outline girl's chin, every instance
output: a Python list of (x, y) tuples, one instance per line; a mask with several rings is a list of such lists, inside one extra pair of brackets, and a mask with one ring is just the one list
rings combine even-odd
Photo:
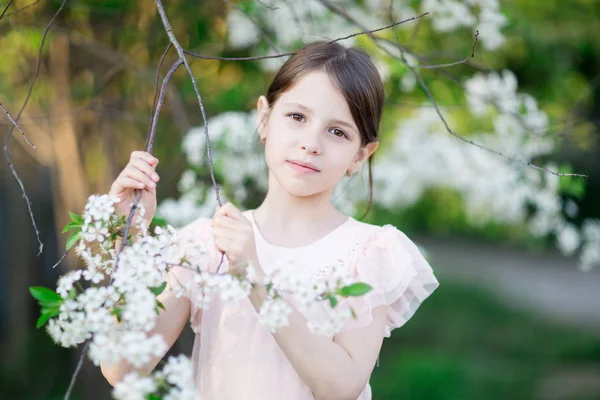
[(285, 190), (291, 195), (297, 197), (302, 197), (304, 198), (313, 197), (324, 194), (327, 191), (323, 190), (319, 190), (322, 188), (315, 188), (314, 184), (305, 183), (297, 182), (299, 183), (284, 185)]

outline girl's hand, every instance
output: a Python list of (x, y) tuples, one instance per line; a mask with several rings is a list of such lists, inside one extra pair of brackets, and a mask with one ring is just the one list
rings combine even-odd
[(143, 190), (139, 205), (140, 204), (144, 206), (146, 212), (144, 218), (148, 225), (149, 225), (155, 213), (157, 205), (156, 196), (156, 182), (160, 179), (155, 170), (159, 160), (149, 153), (142, 151), (132, 151), (129, 162), (114, 182), (111, 187), (109, 194), (118, 197), (121, 201), (115, 204), (115, 211), (118, 216), (128, 216), (131, 208), (131, 204), (135, 201), (135, 189)]
[(219, 251), (224, 252), (229, 261), (229, 273), (233, 275), (244, 274), (248, 262), (258, 266), (257, 260), (256, 247), (252, 223), (231, 203), (226, 203), (222, 207), (218, 207), (213, 217), (211, 222), (215, 245)]

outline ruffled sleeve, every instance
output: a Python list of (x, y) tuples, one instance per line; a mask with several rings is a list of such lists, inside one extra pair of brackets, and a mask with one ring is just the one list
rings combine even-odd
[(346, 298), (345, 303), (353, 309), (357, 317), (346, 322), (339, 333), (368, 326), (372, 320), (371, 310), (382, 305), (387, 305), (388, 309), (385, 327), (385, 337), (389, 337), (392, 330), (405, 324), (414, 314), (422, 302), (440, 285), (430, 266), (413, 242), (402, 232), (390, 225), (385, 225), (367, 239), (350, 257), (349, 262), (354, 278), (370, 285), (374, 288), (364, 296)]
[[(200, 218), (183, 227), (176, 230), (178, 238), (176, 256), (172, 262), (178, 263), (183, 256), (194, 266), (199, 266), (202, 271), (208, 271), (215, 272), (220, 259), (217, 249), (215, 248), (211, 232), (210, 219), (206, 218)], [(198, 289), (198, 285), (193, 279), (198, 274), (194, 271), (183, 267), (173, 266), (169, 271), (167, 278), (168, 286), (174, 288), (181, 288), (183, 295), (191, 301), (191, 305), (190, 324), (195, 333), (199, 333), (201, 319), (202, 313), (202, 309), (196, 306), (196, 300)]]

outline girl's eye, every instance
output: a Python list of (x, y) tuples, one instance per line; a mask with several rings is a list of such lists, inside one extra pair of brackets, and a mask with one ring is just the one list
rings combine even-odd
[(292, 119), (293, 119), (298, 122), (303, 122), (301, 121), (305, 118), (302, 115), (294, 113), (288, 115), (292, 117)]
[(345, 132), (339, 129), (335, 128), (333, 128), (332, 131), (335, 136), (342, 138), (347, 136)]
[[(335, 128), (331, 130), (335, 136), (342, 138), (348, 138), (347, 134), (343, 131), (339, 129)], [(299, 122), (303, 122), (304, 118), (304, 116), (300, 114), (295, 113), (291, 113), (287, 115), (292, 118), (294, 121)]]

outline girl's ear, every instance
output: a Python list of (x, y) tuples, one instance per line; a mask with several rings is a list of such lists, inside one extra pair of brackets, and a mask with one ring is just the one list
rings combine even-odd
[(262, 95), (258, 98), (257, 105), (257, 111), (260, 113), (264, 112), (268, 112), (269, 106), (268, 102), (265, 96), (263, 95)]
[(259, 134), (261, 138), (265, 138), (266, 132), (265, 133), (266, 121), (268, 120), (269, 110), (270, 112), (268, 101), (264, 95), (260, 96), (257, 102), (258, 121), (259, 125)]
[(370, 142), (365, 146), (361, 146), (350, 168), (353, 174), (354, 173), (361, 169), (363, 163), (375, 152), (378, 147), (379, 143), (378, 141), (374, 142)]

